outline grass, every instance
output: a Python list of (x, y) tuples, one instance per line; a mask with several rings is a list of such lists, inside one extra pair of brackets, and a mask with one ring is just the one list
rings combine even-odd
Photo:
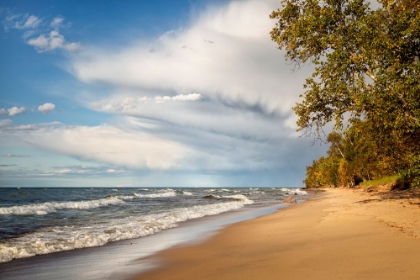
[(395, 183), (400, 179), (401, 179), (399, 175), (395, 175), (391, 176), (388, 176), (384, 177), (374, 180), (365, 181), (361, 183), (360, 184), (361, 187), (373, 187), (386, 184)]

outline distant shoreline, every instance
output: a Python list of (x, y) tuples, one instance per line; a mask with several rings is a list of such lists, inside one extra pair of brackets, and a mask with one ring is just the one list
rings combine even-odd
[(157, 254), (154, 258), (162, 261), (163, 266), (139, 275), (132, 279), (291, 279), (420, 279), (420, 268), (417, 263), (420, 258), (420, 198), (399, 196), (387, 197), (352, 189), (326, 188), (323, 193), (305, 202), (265, 216), (231, 225), (204, 243), (170, 249)]

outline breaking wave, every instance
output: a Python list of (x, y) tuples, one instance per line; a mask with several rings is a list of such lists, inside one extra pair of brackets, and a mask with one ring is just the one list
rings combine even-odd
[[(241, 208), (246, 204), (250, 204), (254, 202), (242, 195), (235, 195), (223, 197), (231, 201), (206, 205), (197, 205), (189, 207), (180, 208), (176, 208), (163, 213), (153, 214), (137, 217), (129, 217), (120, 219), (110, 220), (103, 223), (96, 223), (80, 227), (73, 226), (69, 227), (55, 227), (43, 228), (37, 231), (15, 238), (10, 239), (0, 243), (0, 262), (7, 262), (13, 259), (27, 257), (55, 252), (64, 251), (87, 247), (100, 246), (110, 242), (141, 237), (154, 234), (165, 229), (176, 227), (178, 223), (188, 220), (221, 213)], [(121, 200), (116, 198), (109, 200), (98, 200), (101, 201), (112, 201), (120, 203)], [(47, 210), (43, 209), (38, 211), (48, 211), (49, 207)]]
[(165, 192), (156, 193), (152, 194), (140, 194), (134, 193), (134, 196), (142, 198), (149, 198), (172, 197), (176, 196), (176, 192), (173, 190), (170, 189)]
[(293, 188), (282, 188), (281, 191), (285, 192), (294, 193), (292, 194), (296, 193), (298, 195), (307, 195), (307, 192), (296, 188), (297, 189)]
[(70, 209), (85, 209), (96, 208), (105, 206), (122, 204), (125, 202), (117, 197), (109, 196), (101, 199), (86, 201), (57, 202), (48, 202), (36, 204), (22, 205), (19, 206), (3, 207), (0, 208), (0, 215), (45, 215), (51, 213), (57, 212), (57, 210)]

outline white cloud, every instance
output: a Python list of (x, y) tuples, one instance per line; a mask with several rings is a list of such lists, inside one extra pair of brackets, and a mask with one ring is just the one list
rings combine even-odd
[[(6, 119), (4, 120), (0, 120), (0, 128), (10, 127), (9, 126), (11, 125), (12, 121), (10, 119)], [(1, 134), (1, 130), (0, 132)]]
[(55, 30), (50, 32), (50, 33), (47, 37), (43, 34), (36, 38), (31, 39), (27, 41), (27, 44), (34, 46), (38, 52), (46, 52), (51, 51), (57, 49), (62, 49), (66, 50), (70, 52), (78, 52), (81, 48), (81, 44), (73, 42), (71, 43), (67, 43), (63, 35), (60, 34), (58, 30)]
[[(142, 118), (149, 118), (196, 130), (202, 130), (223, 135), (228, 135), (234, 137), (251, 137), (255, 139), (281, 139), (285, 137), (294, 138), (297, 136), (293, 128), (287, 127), (294, 124), (287, 121), (294, 115), (288, 114), (268, 114), (258, 107), (251, 108), (245, 104), (234, 103), (202, 96), (193, 102), (185, 101), (181, 102), (176, 100), (181, 99), (179, 95), (171, 97), (168, 96), (151, 98), (145, 97), (119, 97), (118, 95), (92, 104), (93, 109), (110, 113), (116, 113), (129, 116), (128, 120), (135, 125)], [(283, 124), (283, 128), (278, 130), (278, 127)], [(143, 122), (140, 127), (144, 126)]]
[(64, 49), (70, 52), (76, 52), (82, 49), (81, 44), (78, 42), (74, 42), (70, 43), (66, 43), (63, 45), (63, 49)]
[[(180, 162), (182, 167), (215, 170), (278, 168), (282, 166), (299, 166), (304, 171), (303, 157), (311, 158), (309, 140), (298, 141), (294, 114), (292, 108), (302, 92), (304, 80), (312, 72), (312, 68), (305, 66), (298, 72), (292, 72), (293, 65), (284, 62), (284, 52), (278, 50), (276, 44), (271, 41), (269, 33), (276, 23), (268, 15), (279, 6), (278, 1), (245, 0), (241, 1), (232, 1), (221, 6), (213, 6), (200, 13), (188, 26), (167, 32), (153, 41), (137, 41), (119, 50), (107, 50), (105, 46), (92, 47), (81, 56), (74, 58), (72, 72), (76, 77), (87, 85), (90, 92), (90, 101), (84, 101), (86, 106), (99, 111), (122, 115), (133, 131), (143, 131), (157, 136), (161, 139), (175, 141), (192, 150), (191, 155)], [(96, 93), (93, 86), (98, 83), (108, 85), (108, 97), (101, 88)], [(302, 155), (302, 151), (308, 151), (307, 155)], [(293, 157), (293, 153), (302, 156)]]
[(64, 174), (71, 173), (71, 170), (69, 169), (65, 169), (61, 170), (55, 170), (55, 173), (60, 174)]
[(56, 29), (62, 26), (62, 24), (64, 20), (64, 18), (59, 16), (57, 17), (56, 17), (51, 21), (50, 26), (55, 29)]
[(201, 94), (193, 93), (191, 94), (183, 94), (172, 96), (164, 96), (162, 97), (158, 96), (154, 98), (155, 102), (159, 102), (159, 103), (167, 101), (194, 101), (198, 100), (202, 98)]
[[(64, 18), (59, 16), (54, 18), (49, 25), (50, 29), (48, 34), (39, 34), (38, 28), (41, 23), (44, 20), (33, 15), (23, 15), (19, 14), (15, 15), (11, 14), (10, 10), (7, 10), (9, 15), (3, 20), (3, 24), (6, 31), (10, 29), (15, 29), (26, 30), (22, 36), (26, 43), (34, 47), (39, 52), (45, 52), (52, 51), (56, 49), (62, 49), (71, 52), (76, 52), (81, 50), (81, 44), (78, 42), (68, 42), (62, 34), (60, 34), (59, 27), (68, 27), (69, 24), (64, 25)], [(31, 38), (32, 36), (36, 36), (37, 33), (39, 36)]]
[[(96, 96), (93, 92), (92, 101), (87, 105), (94, 109), (138, 118), (140, 122), (145, 119), (151, 119), (178, 126), (237, 138), (246, 137), (254, 139), (295, 139), (297, 135), (294, 115), (291, 109), (302, 90), (302, 84), (309, 71), (303, 71), (292, 73), (290, 65), (286, 64), (283, 57), (284, 53), (276, 49), (275, 43), (270, 40), (269, 32), (275, 23), (267, 17), (278, 5), (277, 1), (233, 1), (220, 7), (209, 8), (200, 15), (188, 27), (164, 34), (154, 42), (141, 42), (116, 52), (98, 48), (84, 59), (77, 57), (73, 64), (75, 75), (81, 80), (89, 84), (98, 81), (108, 84), (112, 90), (112, 94), (104, 98), (102, 89)], [(196, 102), (172, 102), (191, 100)]]
[(25, 21), (22, 25), (22, 22), (16, 22), (15, 24), (15, 28), (20, 29), (25, 29), (32, 28), (30, 29), (35, 29), (39, 26), (38, 25), (43, 21), (37, 17), (33, 15), (28, 16)]
[[(233, 137), (199, 130), (191, 131), (186, 128), (179, 128), (161, 124), (152, 130), (136, 127), (135, 123), (129, 123), (120, 127), (104, 125), (90, 127), (84, 126), (67, 126), (57, 123), (36, 124), (25, 127), (19, 126), (10, 126), (2, 131), (2, 140), (5, 144), (12, 143), (16, 145), (24, 143), (43, 150), (69, 156), (85, 161), (96, 162), (113, 166), (137, 169), (164, 170), (204, 170), (217, 171), (248, 170), (252, 171), (268, 169), (292, 168), (311, 157), (309, 150), (311, 148), (307, 141), (295, 139), (289, 142), (287, 137), (276, 140), (260, 140), (247, 137)], [(300, 141), (306, 142), (307, 146), (301, 147)], [(64, 170), (70, 168), (61, 168), (58, 170)]]
[[(200, 13), (188, 26), (163, 34), (152, 42), (137, 40), (116, 51), (105, 46), (92, 46), (71, 61), (71, 72), (86, 86), (78, 97), (84, 105), (95, 110), (117, 115), (112, 121), (113, 125), (85, 126), (65, 126), (61, 124), (37, 124), (9, 127), (3, 131), (3, 136), (14, 141), (23, 141), (41, 149), (110, 166), (103, 170), (111, 175), (119, 167), (162, 170), (204, 170), (208, 171), (257, 170), (299, 170), (303, 175), (305, 167), (323, 149), (313, 149), (308, 140), (297, 137), (295, 119), (291, 108), (298, 99), (305, 77), (309, 76), (310, 68), (292, 74), (292, 66), (284, 62), (283, 52), (276, 49), (276, 44), (270, 41), (269, 32), (275, 23), (267, 16), (279, 5), (277, 0), (245, 0), (230, 2), (218, 7), (213, 6)], [(42, 35), (29, 41), (39, 52), (57, 49), (74, 50), (80, 49), (80, 44), (67, 42), (57, 29), (48, 35)], [(74, 170), (62, 167), (56, 170)]]
[(0, 110), (0, 115), (8, 115), (8, 112), (3, 108), (1, 109)]
[(47, 114), (53, 111), (55, 107), (56, 106), (52, 103), (46, 103), (42, 105), (41, 104), (38, 108), (38, 111), (43, 112), (41, 113)]
[(27, 42), (28, 44), (33, 46), (40, 50), (48, 48), (49, 44), (49, 39), (44, 36), (45, 35), (40, 35), (39, 37), (35, 39), (31, 39)]
[(138, 132), (126, 131), (122, 129), (105, 125), (92, 127), (82, 126), (66, 126), (55, 123), (49, 124), (39, 124), (23, 129), (19, 126), (3, 131), (3, 136), (13, 142), (23, 141), (41, 149), (74, 157), (81, 158), (85, 160), (135, 168), (156, 169), (167, 169), (180, 168), (179, 161), (188, 154), (190, 149), (173, 141), (161, 139), (155, 136), (142, 132)]
[(11, 14), (11, 10), (7, 9), (7, 14), (8, 14), (3, 21), (3, 23), (5, 30), (14, 29), (29, 29), (36, 30), (42, 22), (43, 20), (34, 15), (30, 15), (26, 14), (25, 15), (19, 14)]
[(172, 96), (158, 96), (151, 98), (146, 96), (138, 97), (131, 97), (119, 98), (119, 100), (105, 100), (97, 102), (92, 103), (92, 108), (101, 110), (105, 110), (110, 112), (121, 111), (119, 112), (125, 111), (130, 108), (134, 109), (141, 104), (162, 104), (168, 102), (175, 102), (196, 101), (201, 99), (203, 95), (195, 93), (190, 94), (184, 94)]
[(153, 42), (139, 42), (117, 52), (109, 51), (102, 47), (95, 49), (84, 57), (78, 57), (73, 63), (73, 73), (81, 80), (89, 84), (99, 81), (109, 84), (119, 90), (129, 88), (150, 89), (156, 92), (174, 92), (178, 95), (195, 92), (216, 98), (220, 97), (236, 102), (244, 102), (251, 105), (259, 104), (268, 110), (283, 113), (290, 113), (302, 90), (302, 84), (310, 71), (300, 71), (293, 74), (291, 70), (293, 66), (286, 64), (283, 57), (284, 53), (276, 48), (276, 44), (270, 40), (269, 32), (275, 23), (268, 15), (279, 6), (277, 1), (247, 0), (249, 1), (233, 1), (221, 7), (212, 8), (205, 11), (187, 27), (164, 34)]
[(0, 156), (5, 157), (11, 157), (16, 158), (27, 157), (31, 157), (31, 155), (25, 154), (4, 154)]
[(73, 165), (71, 166), (55, 167), (55, 170), (51, 174), (63, 176), (64, 175), (73, 175), (82, 176), (99, 175), (104, 176), (109, 175), (113, 176), (118, 175), (122, 175), (127, 172), (126, 170), (122, 169), (118, 169), (110, 168), (106, 166), (89, 166)]
[(25, 108), (23, 107), (17, 108), (19, 107), (12, 107), (7, 110), (9, 116), (13, 116), (21, 114), (25, 112)]
[(23, 39), (26, 39), (34, 35), (35, 33), (35, 31), (31, 30), (26, 31), (23, 35), (22, 34)]
[(9, 10), (6, 11), (10, 14), (9, 15), (5, 17), (4, 22), (5, 26), (7, 26), (7, 27), (12, 24), (14, 25), (14, 22), (22, 15), (16, 15), (18, 14), (12, 15), (11, 15)]

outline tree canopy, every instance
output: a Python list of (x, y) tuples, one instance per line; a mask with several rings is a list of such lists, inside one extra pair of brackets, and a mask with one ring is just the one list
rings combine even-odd
[(412, 177), (420, 170), (420, 34), (420, 0), (378, 0), (382, 6), (373, 10), (365, 0), (282, 0), (280, 9), (273, 11), (270, 17), (276, 20), (276, 24), (270, 33), (272, 40), (277, 43), (279, 48), (286, 51), (286, 57), (298, 66), (302, 63), (309, 62), (315, 65), (315, 70), (304, 85), (305, 91), (301, 96), (302, 100), (293, 108), (298, 117), (298, 128), (306, 135), (317, 135), (327, 123), (334, 122), (336, 130), (345, 131), (352, 127), (350, 134), (358, 134), (373, 144), (369, 147), (383, 150), (374, 152), (382, 155), (375, 160), (380, 160), (390, 153), (397, 167), (393, 172), (399, 172), (403, 170)]

